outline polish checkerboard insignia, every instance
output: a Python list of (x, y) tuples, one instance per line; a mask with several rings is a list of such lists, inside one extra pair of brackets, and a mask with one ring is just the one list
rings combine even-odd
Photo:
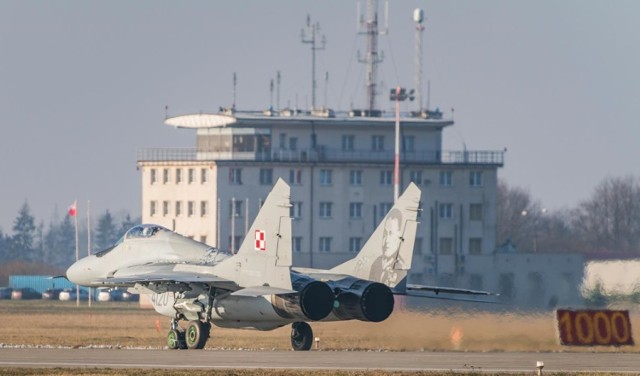
[(255, 230), (255, 250), (258, 251), (266, 251), (265, 231), (261, 230)]

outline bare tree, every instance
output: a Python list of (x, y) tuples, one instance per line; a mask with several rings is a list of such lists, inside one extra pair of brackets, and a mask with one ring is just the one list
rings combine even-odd
[(579, 237), (585, 241), (585, 246), (589, 251), (628, 252), (640, 253), (640, 185), (638, 179), (631, 176), (611, 178), (604, 179), (596, 188), (591, 198), (579, 204), (573, 214), (573, 226)]
[(540, 210), (540, 205), (535, 202), (528, 191), (518, 187), (510, 187), (505, 181), (499, 180), (497, 188), (496, 212), (497, 218), (497, 244), (502, 245), (510, 243), (521, 250), (533, 250), (534, 246), (534, 223), (537, 214)]

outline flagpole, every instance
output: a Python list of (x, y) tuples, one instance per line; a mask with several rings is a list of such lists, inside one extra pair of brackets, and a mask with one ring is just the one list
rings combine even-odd
[[(79, 239), (78, 230), (77, 209), (77, 199), (74, 203), (75, 213), (74, 211), (75, 243), (75, 249), (76, 263), (79, 259)], [(79, 307), (80, 303), (80, 288), (78, 284), (76, 286), (76, 299), (77, 307)]]
[[(91, 219), (90, 206), (90, 202), (91, 201), (87, 200), (87, 255), (90, 256), (91, 254)], [(90, 308), (92, 304), (92, 288), (90, 287), (89, 286), (88, 305)]]

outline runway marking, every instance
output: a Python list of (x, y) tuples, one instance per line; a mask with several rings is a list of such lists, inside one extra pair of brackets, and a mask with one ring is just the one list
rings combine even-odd
[(531, 368), (521, 369), (516, 369), (512, 368), (506, 369), (479, 367), (447, 368), (421, 368), (415, 367), (411, 368), (391, 367), (342, 367), (320, 366), (252, 366), (250, 365), (239, 367), (231, 365), (203, 365), (143, 363), (89, 363), (83, 362), (82, 364), (66, 362), (24, 362), (0, 361), (0, 366), (15, 366), (46, 367), (51, 366), (81, 368), (93, 367), (112, 368), (168, 368), (187, 369), (191, 368), (204, 369), (247, 369), (298, 370), (347, 370), (351, 371), (368, 370), (403, 371), (407, 372), (428, 371), (444, 372), (449, 371), (501, 372), (530, 372)]

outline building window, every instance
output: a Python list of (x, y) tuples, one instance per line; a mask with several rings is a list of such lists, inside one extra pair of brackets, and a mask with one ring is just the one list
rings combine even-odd
[(240, 168), (230, 168), (229, 173), (229, 183), (232, 185), (242, 185), (242, 169)]
[(380, 184), (383, 185), (392, 185), (393, 183), (393, 171), (391, 170), (384, 170), (380, 171)]
[(422, 255), (423, 251), (423, 238), (421, 237), (416, 237), (414, 243), (414, 254), (418, 255)]
[(169, 201), (163, 201), (162, 214), (164, 216), (170, 215), (169, 214)]
[(180, 201), (176, 201), (175, 206), (175, 216), (177, 217), (182, 215), (182, 202)]
[(232, 200), (231, 199), (229, 209), (230, 207), (230, 215), (234, 217), (242, 217), (243, 215), (243, 201), (241, 200)]
[(470, 204), (469, 215), (469, 219), (473, 221), (482, 221), (483, 219), (483, 211), (482, 204), (478, 203), (474, 203), (476, 204)]
[(379, 206), (379, 214), (380, 218), (383, 218), (389, 212), (393, 205), (393, 203), (381, 203)]
[(301, 182), (302, 170), (300, 169), (291, 169), (289, 172), (289, 183), (292, 185), (300, 185), (303, 183)]
[(355, 140), (355, 136), (353, 135), (343, 135), (342, 138), (342, 150), (345, 151), (354, 151), (355, 147), (354, 148)]
[(402, 139), (402, 151), (405, 152), (414, 152), (415, 150), (415, 137), (413, 136), (403, 136)]
[(201, 182), (202, 184), (207, 183), (209, 178), (208, 173), (208, 169), (206, 168), (202, 168), (201, 171)]
[(362, 170), (350, 170), (350, 185), (354, 186), (358, 186), (362, 185)]
[(298, 143), (298, 138), (296, 137), (292, 137), (290, 138), (289, 139), (289, 149), (296, 152)]
[(375, 151), (384, 151), (384, 136), (382, 135), (373, 135), (372, 138), (372, 150)]
[(320, 185), (325, 185), (323, 186), (331, 185), (332, 183), (332, 170), (325, 169), (321, 169), (320, 172)]
[(180, 184), (182, 181), (182, 169), (178, 168), (177, 170), (176, 168), (176, 184)]
[(410, 171), (410, 181), (418, 185), (421, 185), (422, 183), (422, 171), (415, 170), (411, 170), (413, 171)]
[(191, 184), (195, 182), (195, 169), (191, 168), (189, 169), (188, 170), (188, 183)]
[(440, 239), (440, 244), (439, 251), (440, 249), (440, 254), (445, 255), (449, 255), (453, 253), (453, 239), (449, 237), (443, 237), (441, 238)]
[(443, 186), (447, 186), (447, 187), (452, 185), (452, 171), (440, 171), (440, 185)]
[(285, 133), (281, 133), (280, 135), (279, 133), (279, 148), (281, 149), (285, 149), (286, 147), (286, 141), (287, 137)]
[(300, 236), (296, 237), (292, 237), (292, 250), (299, 253), (302, 252), (302, 237), (298, 237)]
[(150, 216), (155, 216), (157, 211), (157, 202), (155, 201), (151, 201), (150, 204)]
[(332, 203), (330, 202), (320, 202), (320, 207), (319, 214), (320, 218), (331, 218), (332, 216)]
[(165, 168), (164, 170), (163, 168), (163, 184), (168, 184), (170, 179), (170, 176), (169, 169)]
[(273, 183), (273, 170), (270, 168), (261, 168), (260, 171), (260, 175), (259, 177), (261, 186), (262, 185), (272, 185)]
[(294, 201), (296, 202), (291, 202), (290, 213), (290, 217), (295, 218), (297, 219), (302, 217), (302, 202), (298, 201)]
[(441, 203), (439, 206), (439, 218), (442, 219), (450, 219), (454, 216), (452, 214), (453, 212), (453, 204), (449, 203)]
[(349, 205), (349, 214), (351, 219), (361, 219), (362, 217), (362, 211), (363, 203), (359, 202), (351, 202)]
[(482, 238), (470, 238), (469, 241), (469, 249), (468, 251), (470, 255), (478, 255), (482, 254)]
[(156, 169), (151, 169), (150, 172), (150, 184), (155, 184), (157, 181), (157, 176)]
[(201, 201), (200, 205), (200, 209), (201, 217), (204, 217), (208, 215), (209, 214), (208, 201)]
[(331, 237), (320, 237), (319, 240), (319, 248), (320, 252), (329, 252), (331, 251), (331, 247), (332, 239)]
[(200, 242), (206, 244), (207, 238), (206, 234), (205, 236), (200, 236)]
[(350, 237), (349, 240), (349, 252), (356, 253), (360, 251), (362, 247), (362, 238), (360, 237)]
[(190, 217), (194, 216), (195, 212), (195, 202), (193, 201), (188, 201), (188, 205), (187, 212), (188, 217)]
[(470, 174), (470, 186), (477, 187), (483, 186), (482, 185), (482, 172), (480, 171), (471, 171)]

